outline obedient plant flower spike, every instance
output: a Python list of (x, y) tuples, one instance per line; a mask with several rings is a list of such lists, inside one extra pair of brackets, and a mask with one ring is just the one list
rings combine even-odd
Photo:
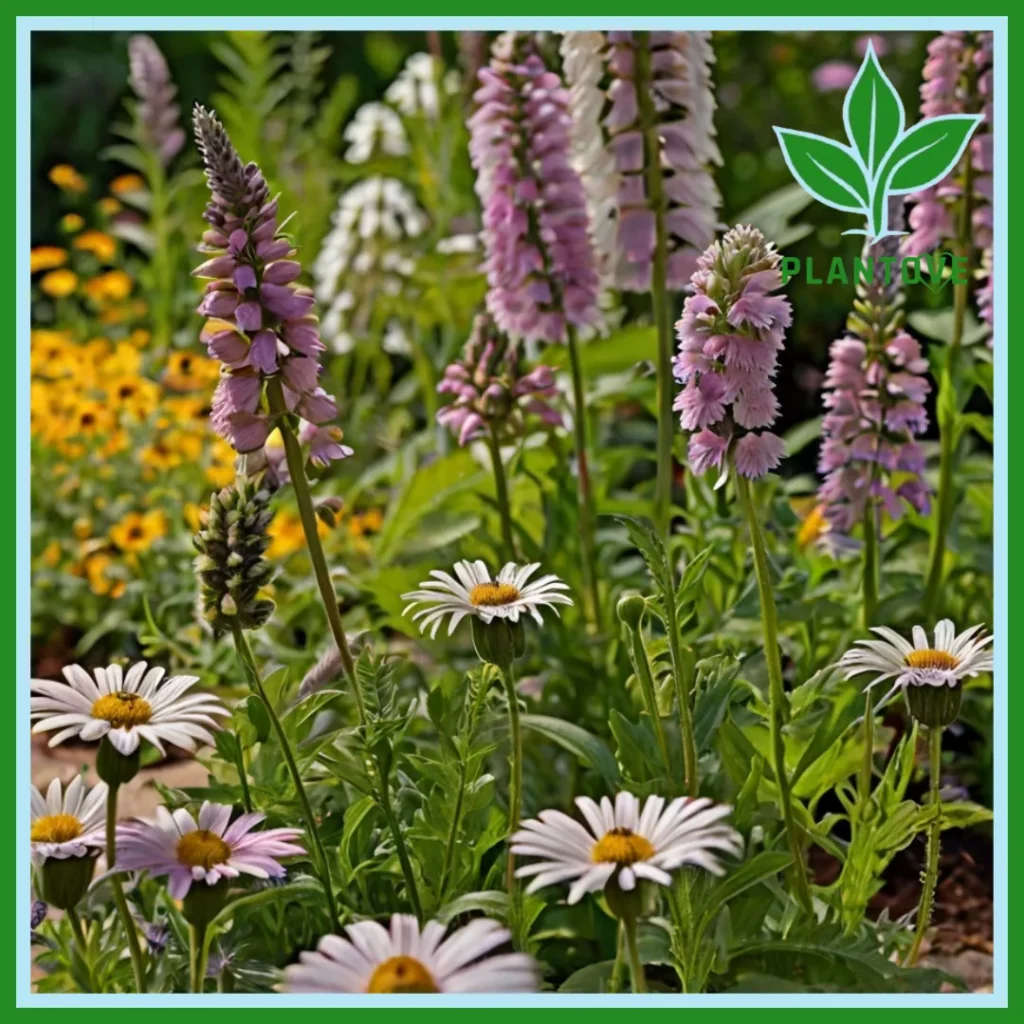
[(144, 34), (136, 34), (129, 41), (129, 82), (139, 101), (137, 116), (146, 140), (166, 167), (180, 151), (185, 141), (185, 133), (180, 124), (180, 109), (176, 101), (177, 90), (173, 82), (164, 56), (151, 37)]
[[(963, 158), (957, 161), (957, 170), (921, 195), (909, 218), (915, 232), (905, 240), (904, 252), (914, 254), (927, 244), (947, 244), (970, 264), (975, 251), (991, 245), (992, 135), (990, 130), (992, 111), (991, 40), (987, 33), (945, 32), (931, 42), (924, 73), (922, 110), (954, 110), (961, 119), (981, 122)], [(933, 617), (941, 608), (947, 535), (956, 498), (956, 485), (953, 472), (956, 442), (960, 433), (958, 405), (955, 398), (970, 279), (953, 283), (954, 322), (941, 372), (937, 410), (940, 444), (939, 477), (929, 565), (924, 588), (926, 613)], [(991, 303), (983, 290), (980, 301)]]
[(478, 108), (470, 119), (470, 157), (477, 174), (475, 187), (483, 207), (483, 232), (488, 283), (487, 306), (499, 328), (515, 338), (568, 343), (574, 396), (573, 424), (578, 472), (583, 577), (591, 595), (593, 624), (599, 629), (602, 617), (594, 533), (594, 507), (587, 446), (586, 411), (577, 330), (599, 323), (599, 283), (589, 231), (586, 196), (578, 171), (573, 167), (569, 96), (558, 75), (547, 69), (530, 36), (508, 32), (495, 43), (490, 64), (479, 72), (481, 86), (473, 96)]

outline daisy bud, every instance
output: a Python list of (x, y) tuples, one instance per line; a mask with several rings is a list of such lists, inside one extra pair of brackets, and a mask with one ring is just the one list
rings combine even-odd
[(646, 607), (646, 600), (639, 594), (627, 594), (620, 599), (617, 606), (617, 613), (620, 621), (631, 629), (635, 629), (639, 626)]
[(960, 710), (962, 695), (962, 684), (957, 683), (952, 686), (929, 686), (907, 687), (905, 691), (906, 700), (910, 713), (918, 722), (931, 728), (944, 728), (956, 721)]
[(226, 905), (229, 895), (230, 883), (226, 878), (214, 884), (193, 884), (182, 901), (182, 914), (189, 923), (198, 929), (205, 929)]
[(273, 602), (259, 596), (259, 592), (273, 577), (273, 566), (263, 557), (270, 540), (266, 530), (272, 515), (268, 506), (270, 494), (251, 478), (239, 476), (233, 486), (225, 488), (212, 497), (206, 526), (195, 535), (194, 544), (199, 553), (194, 567), (200, 582), (200, 606), (202, 619), (212, 626), (216, 635), (229, 630), (235, 622), (244, 629), (254, 629), (266, 622), (274, 608)]
[(92, 881), (96, 860), (97, 854), (79, 857), (55, 858), (46, 858), (37, 870), (37, 887), (47, 903), (64, 911), (73, 910), (84, 897)]
[(130, 754), (122, 754), (113, 745), (106, 736), (101, 740), (97, 753), (96, 769), (99, 776), (112, 789), (130, 781), (137, 775), (140, 765), (140, 749), (138, 745)]
[(472, 637), (475, 650), (482, 661), (495, 665), (503, 671), (509, 671), (514, 660), (522, 656), (525, 651), (525, 632), (521, 621), (513, 622), (509, 619), (497, 618), (488, 623), (478, 618), (472, 618)]

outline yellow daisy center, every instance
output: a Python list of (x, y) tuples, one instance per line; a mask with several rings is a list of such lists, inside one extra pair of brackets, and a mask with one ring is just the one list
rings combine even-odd
[(113, 728), (130, 728), (148, 723), (152, 716), (152, 709), (149, 703), (137, 693), (129, 692), (115, 692), (101, 697), (94, 702), (91, 712), (92, 717), (108, 721)]
[(470, 603), (476, 607), (491, 607), (508, 605), (519, 599), (520, 591), (515, 586), (505, 583), (489, 582), (474, 586), (470, 592)]
[(411, 956), (399, 955), (382, 962), (374, 971), (367, 987), (367, 992), (375, 994), (409, 994), (436, 993), (440, 991), (432, 975), (421, 962)]
[(231, 848), (220, 836), (206, 829), (198, 829), (187, 833), (180, 838), (176, 846), (176, 858), (180, 863), (189, 867), (201, 867), (208, 870), (229, 860), (231, 853)]
[(905, 662), (908, 667), (919, 669), (952, 670), (957, 668), (961, 660), (945, 650), (927, 649), (916, 649), (905, 656)]
[(604, 835), (594, 847), (591, 856), (592, 861), (596, 863), (614, 863), (620, 865), (628, 865), (651, 858), (657, 852), (649, 840), (624, 827), (616, 827)]
[(40, 817), (32, 824), (30, 838), (32, 842), (43, 843), (64, 843), (79, 837), (84, 831), (82, 824), (72, 815), (63, 813)]

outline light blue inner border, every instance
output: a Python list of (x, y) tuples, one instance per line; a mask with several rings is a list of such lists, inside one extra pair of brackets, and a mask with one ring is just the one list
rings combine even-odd
[[(16, 40), (17, 102), (17, 386), (16, 509), (17, 665), (16, 720), (29, 721), (30, 633), (30, 266), (30, 38), (32, 31), (269, 29), (355, 31), (378, 29), (558, 29), (627, 28), (779, 30), (984, 30), (994, 32), (995, 122), (995, 207), (994, 251), (995, 321), (994, 572), (995, 576), (994, 765), (994, 993), (962, 995), (643, 995), (430, 996), (160, 995), (42, 995), (30, 992), (30, 945), (22, 938), (16, 938), (17, 1007), (272, 1006), (276, 1007), (449, 1006), (673, 1007), (886, 1007), (998, 1008), (1007, 1006), (1007, 678), (1007, 443), (1008, 435), (1007, 322), (1007, 20), (1003, 18), (895, 17), (691, 17), (681, 18), (407, 17), (378, 18), (282, 17), (61, 17), (17, 17)], [(27, 729), (17, 731), (16, 831), (18, 879), (26, 879), (29, 871), (29, 797), (31, 742)], [(18, 885), (15, 936), (28, 936), (30, 914), (28, 885)]]

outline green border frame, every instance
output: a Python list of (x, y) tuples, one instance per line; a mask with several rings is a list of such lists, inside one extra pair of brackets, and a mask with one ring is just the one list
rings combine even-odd
[[(400, 28), (404, 17), (436, 15), (472, 21), (479, 18), (582, 17), (626, 22), (633, 17), (807, 17), (809, 28), (828, 30), (839, 17), (876, 19), (880, 30), (887, 18), (917, 16), (956, 18), (1006, 17), (1008, 58), (1015, 54), (1008, 16), (1014, 5), (985, 3), (976, 6), (942, 0), (916, 6), (865, 0), (842, 15), (824, 14), (820, 3), (791, 0), (781, 9), (770, 10), (759, 0), (700, 7), (668, 2), (613, 3), (606, 0), (575, 0), (558, 4), (525, 2), (493, 10), (465, 0), (441, 0), (429, 8), (413, 0), (391, 0), (360, 12), (359, 17), (379, 17), (390, 28)], [(13, 31), (6, 32), (2, 51), (7, 69), (0, 119), (8, 139), (16, 130), (16, 32), (18, 15), (37, 17), (201, 17), (215, 20), (230, 17), (345, 17), (345, 5), (323, 0), (305, 0), (289, 10), (267, 0), (254, 0), (227, 10), (225, 5), (183, 0), (172, 5), (142, 6), (122, 0), (104, 0), (90, 5), (42, 0), (36, 5), (18, 3)], [(346, 1024), (372, 1020), (405, 1020), (412, 1013), (420, 1020), (443, 1022), (453, 1014), (482, 1013), (508, 1020), (525, 1009), (512, 1005), (502, 1009), (410, 1008), (302, 1009), (304, 1019), (337, 1021), (342, 1013)], [(14, 914), (17, 886), (24, 883), (17, 875), (13, 843), (0, 844), (0, 863), (5, 877), (0, 951), (8, 955), (3, 977), (4, 1005), (16, 991), (16, 945), (24, 940)], [(1024, 437), (1020, 429), (1024, 416), (1007, 410), (1006, 415), (1006, 466), (1005, 495), (1007, 514), (1018, 496), (1023, 497), (1024, 448), (1010, 442)], [(695, 1015), (748, 1022), (753, 1012), (759, 1019), (783, 1021), (791, 1009), (736, 1007), (645, 1007), (650, 1013), (683, 1013), (692, 1021)], [(1009, 626), (1016, 603), (1014, 584), (1022, 578), (1021, 547), (1007, 528), (1006, 562), (994, 569), (1005, 576), (1004, 622)], [(1005, 779), (1008, 805), (1012, 807), (1013, 783), (1021, 778), (1019, 757), (1014, 758), (1012, 724), (1020, 718), (1010, 665), (1006, 664), (1008, 746)], [(1019, 989), (1011, 967), (1021, 907), (1020, 888), (1011, 875), (1006, 881), (1007, 991)], [(17, 645), (17, 580), (10, 571), (0, 596), (0, 611), (11, 661)], [(525, 1011), (542, 1022), (589, 1019), (594, 1013), (623, 1015), (625, 1008), (529, 1007)], [(18, 785), (16, 738), (23, 724), (11, 713), (4, 728), (3, 760), (8, 794)], [(17, 438), (15, 373), (9, 371), (1, 384), (4, 400), (1, 409), (9, 446)], [(110, 1008), (37, 1008), (37, 1019), (102, 1020)], [(18, 550), (15, 502), (0, 500), (0, 524), (10, 559)], [(281, 1009), (270, 1006), (219, 1008), (198, 1005), (189, 1009), (211, 1019)], [(19, 287), (16, 247), (10, 244), (0, 255), (0, 270), (13, 287), (15, 306)], [(0, 162), (0, 179), (9, 198), (7, 209), (18, 208), (15, 160)], [(1013, 350), (1013, 320), (1009, 318), (1006, 333), (1008, 388), (1023, 379), (1018, 371), (1021, 356)], [(886, 1007), (868, 1010), (875, 1018), (903, 1020), (908, 1012), (920, 1015), (936, 1012), (933, 1008)], [(1007, 249), (1014, 238), (1024, 238), (1024, 226), (1017, 204), (1007, 202)], [(1008, 850), (1024, 832), (1024, 815), (1004, 823)], [(1011, 59), (1007, 61), (1007, 97), (1016, 100), (1021, 75)], [(1000, 144), (1008, 147), (1008, 166), (1013, 167), (1022, 142), (1009, 131)], [(835, 1009), (865, 1013), (864, 1007), (850, 1007), (842, 994), (836, 994)], [(969, 1009), (953, 996), (940, 1012)], [(15, 671), (8, 676), (12, 704), (14, 688), (24, 684)], [(158, 1014), (181, 1014), (182, 1008), (153, 1008)], [(1010, 628), (997, 637), (997, 644), (1009, 643)]]

